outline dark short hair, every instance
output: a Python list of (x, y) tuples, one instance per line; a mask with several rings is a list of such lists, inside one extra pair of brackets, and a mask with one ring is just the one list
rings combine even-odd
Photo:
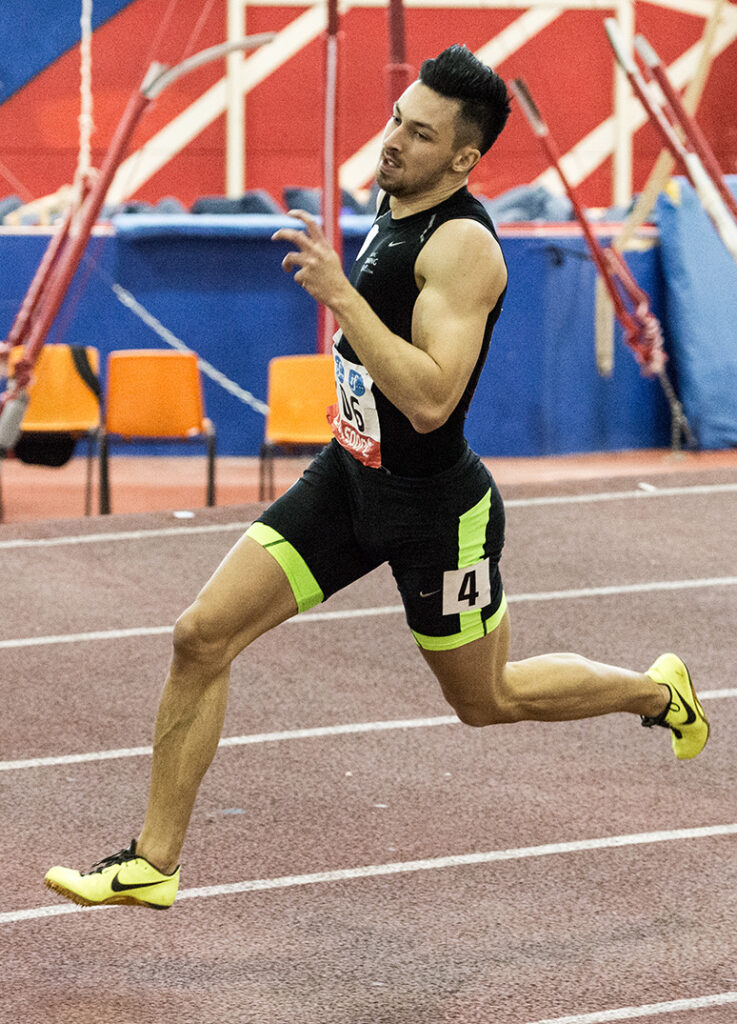
[(481, 61), (465, 46), (456, 44), (447, 48), (436, 57), (425, 60), (421, 66), (419, 74), (420, 82), (443, 96), (460, 101), (459, 119), (461, 123), (456, 134), (458, 140), (476, 136), (482, 156), (488, 151), (506, 124), (511, 108), (510, 99), (505, 83), (499, 75)]

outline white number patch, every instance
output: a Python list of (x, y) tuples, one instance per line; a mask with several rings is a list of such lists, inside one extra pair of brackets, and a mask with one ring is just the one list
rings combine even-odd
[(446, 571), (443, 575), (443, 616), (482, 609), (490, 603), (490, 560), (486, 558), (473, 565), (455, 570)]

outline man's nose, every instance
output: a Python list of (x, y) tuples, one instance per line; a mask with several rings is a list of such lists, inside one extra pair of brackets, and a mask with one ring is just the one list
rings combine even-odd
[(401, 138), (401, 124), (399, 125), (390, 124), (387, 129), (384, 139), (384, 148), (396, 150), (400, 148)]

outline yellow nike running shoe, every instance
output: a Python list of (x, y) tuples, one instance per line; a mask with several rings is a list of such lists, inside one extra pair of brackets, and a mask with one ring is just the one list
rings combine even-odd
[(663, 712), (657, 717), (649, 717), (641, 716), (644, 727), (661, 726), (670, 729), (673, 750), (678, 759), (690, 759), (696, 757), (703, 749), (709, 737), (709, 724), (702, 707), (696, 695), (688, 670), (683, 661), (673, 653), (667, 653), (660, 656), (648, 670), (646, 674), (657, 683), (667, 685), (671, 694), (671, 700)]
[(180, 868), (168, 875), (161, 872), (136, 853), (135, 838), (129, 848), (102, 860), (85, 873), (59, 866), (52, 867), (45, 876), (45, 883), (47, 887), (78, 904), (88, 906), (121, 904), (143, 906), (155, 909), (166, 909), (172, 905), (178, 891)]

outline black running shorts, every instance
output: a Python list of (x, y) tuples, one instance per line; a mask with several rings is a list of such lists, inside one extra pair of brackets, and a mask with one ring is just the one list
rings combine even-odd
[(285, 571), (294, 592), (299, 611), (307, 610), (387, 561), (392, 569), (405, 609), (407, 621), (419, 646), (427, 650), (449, 650), (479, 638), (494, 630), (503, 617), (506, 606), (498, 564), (504, 541), (504, 507), (495, 483), (478, 457), (469, 448), (455, 465), (434, 477), (406, 478), (363, 466), (333, 440), (306, 469), (302, 477), (251, 526), (247, 533), (273, 555)]

